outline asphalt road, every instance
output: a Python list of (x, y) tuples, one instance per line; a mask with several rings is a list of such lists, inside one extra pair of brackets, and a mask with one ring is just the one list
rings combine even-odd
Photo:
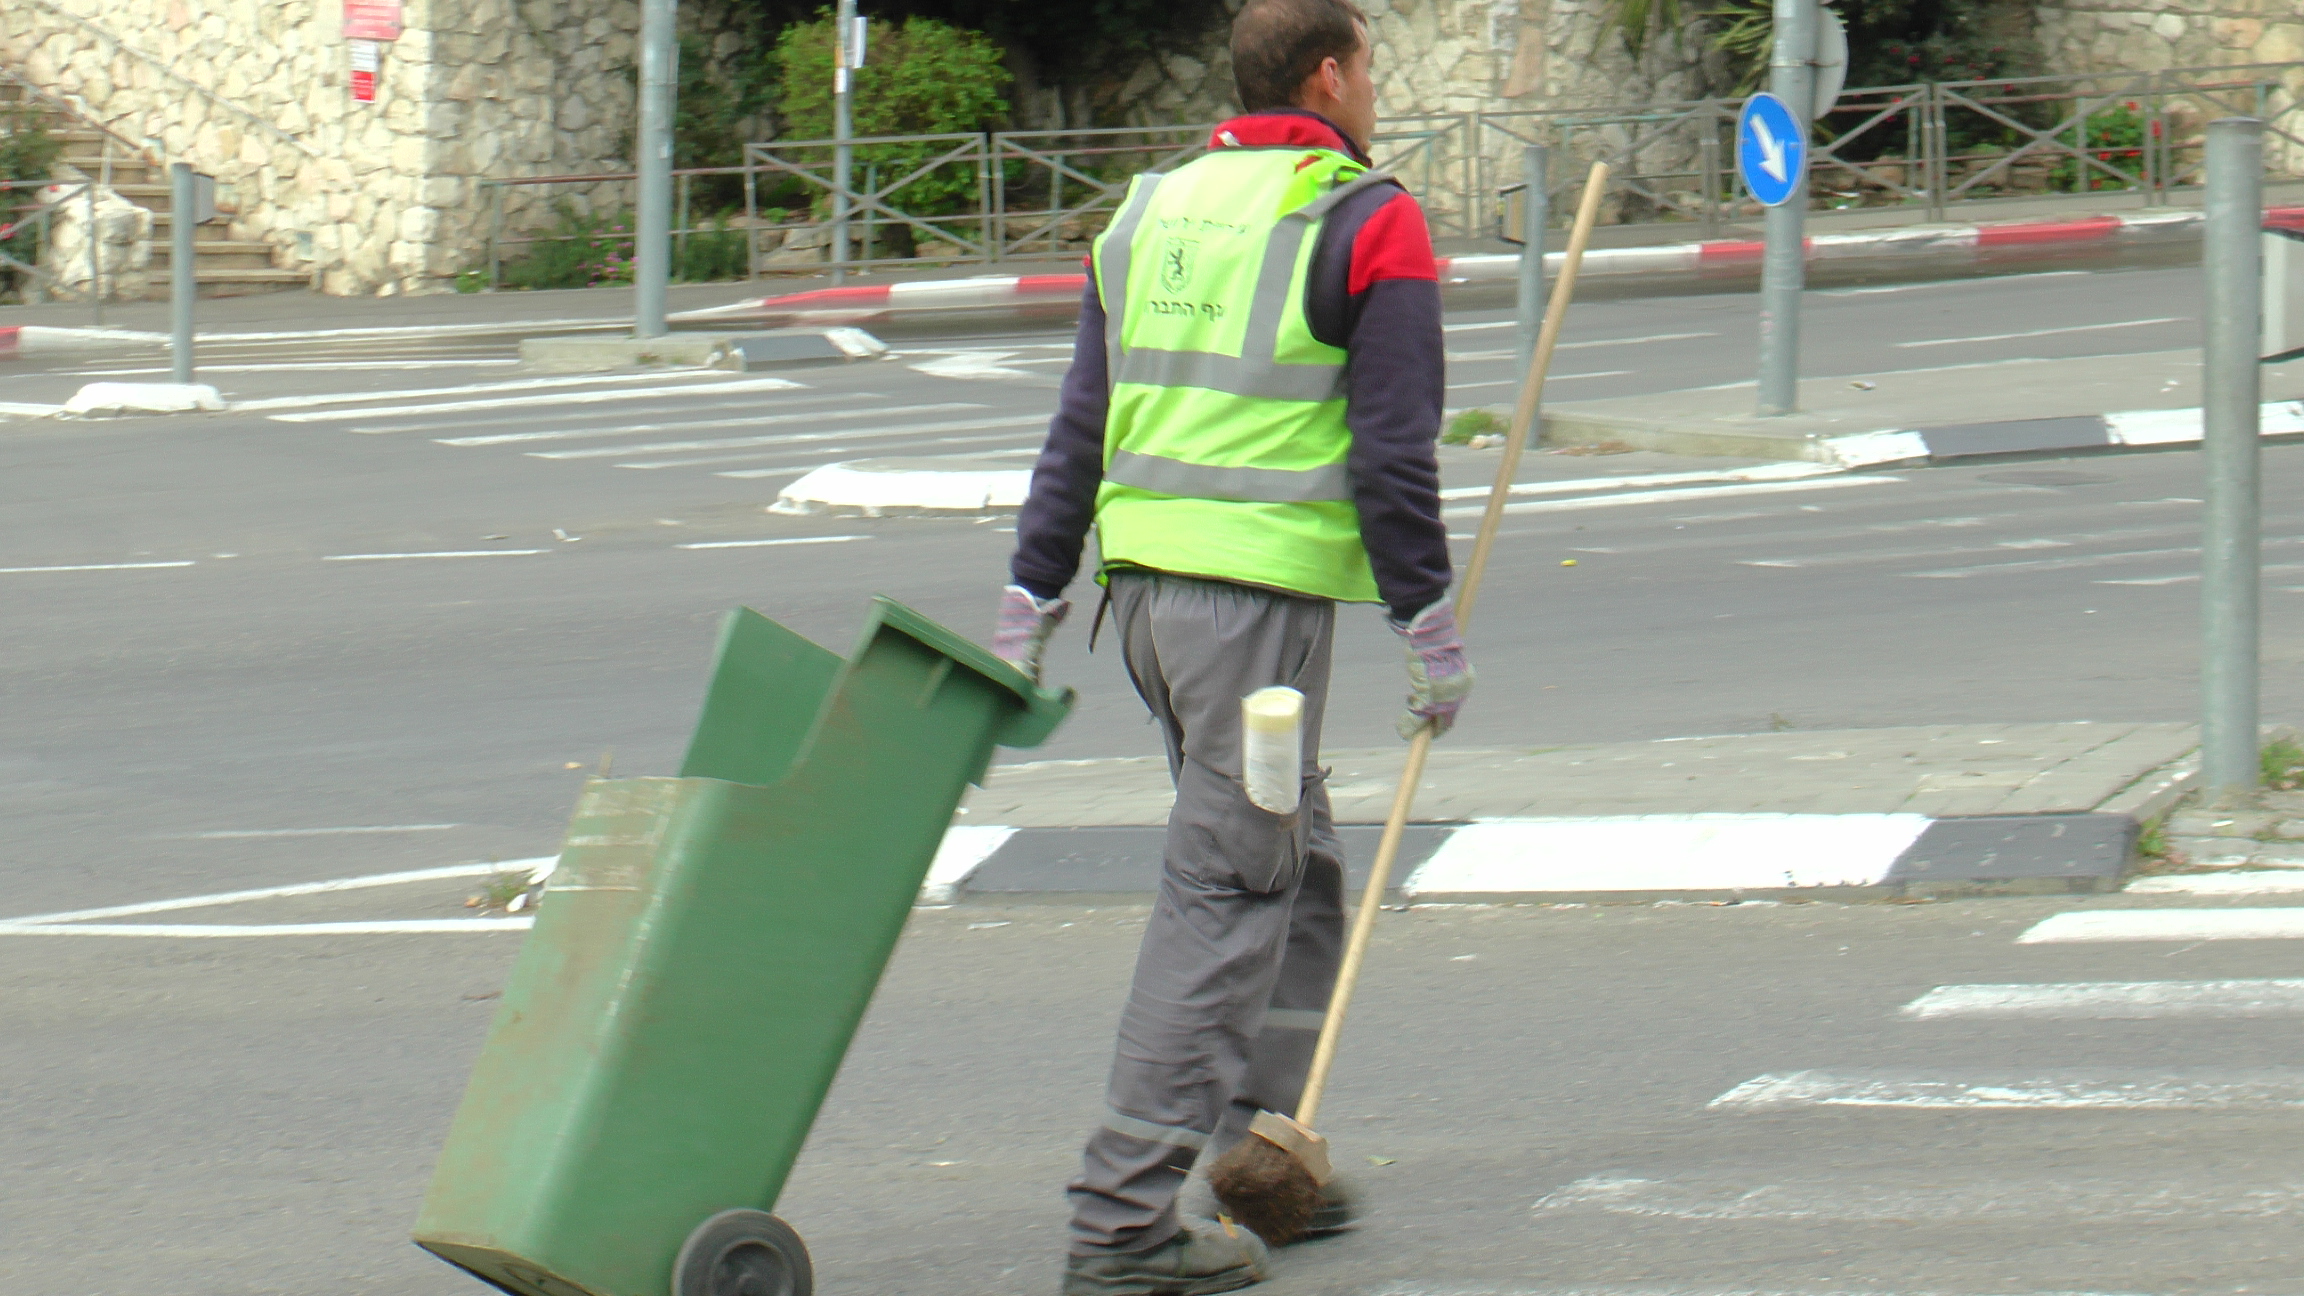
[[(718, 616), (740, 602), (843, 646), (873, 591), (980, 634), (1011, 543), (1007, 519), (787, 519), (763, 507), (811, 464), (874, 455), (1029, 458), (1064, 350), (1048, 333), (910, 344), (896, 360), (837, 368), (512, 387), (505, 339), (215, 346), (211, 379), (273, 408), (203, 419), (0, 423), (0, 870), (14, 915), (549, 852), (587, 772), (667, 773), (693, 720)], [(1903, 1023), (1895, 1006), (1939, 982), (2296, 974), (2286, 946), (2041, 951), (2008, 943), (2037, 901), (1924, 908), (1413, 914), (1361, 1021), (1335, 1120), (1381, 1131), (1383, 1227), (1306, 1254), (1291, 1289), (1336, 1292), (1602, 1289), (2266, 1291), (2286, 1279), (2285, 1128), (2260, 1113), (1709, 1113), (1703, 1103), (1763, 1071), (1913, 1065), (1979, 1069), (2293, 1064), (2278, 1024), (2026, 1027)], [(2195, 711), (2198, 456), (2184, 452), (1728, 485), (1615, 481), (1722, 467), (1658, 456), (1533, 456), (1524, 477), (1563, 485), (1516, 505), (1472, 647), (1483, 678), (1459, 738), (1480, 746), (1949, 721), (2188, 719)], [(0, 937), (0, 1291), (433, 1293), (469, 1290), (399, 1240), (487, 1013), (511, 952), (488, 937), (216, 942)], [(928, 916), (910, 943), (787, 1205), (824, 1256), (828, 1291), (1044, 1291), (1057, 1242), (1054, 1185), (1094, 1104), (1134, 918), (1043, 911)], [(2189, 272), (2138, 271), (1940, 284), (1812, 299), (1811, 373), (2183, 347), (2195, 334)], [(1749, 369), (1750, 299), (1715, 296), (1580, 305), (1560, 370), (1591, 396), (1738, 381)], [(2296, 715), (2304, 453), (2266, 451), (2266, 714)], [(1087, 653), (1084, 613), (1050, 664), (1084, 706), (1036, 757), (1128, 755), (1157, 750), (1109, 650)], [(1399, 649), (1371, 612), (1345, 617), (1329, 740), (1342, 747), (1389, 742)], [(1452, 318), (1456, 399), (1479, 404), (1509, 345), (1492, 312)], [(134, 357), (0, 371), (0, 401), (53, 401), (79, 383), (152, 364)], [(1712, 1218), (1690, 1205), (1765, 1186), (1787, 1203), (1776, 1215)], [(1451, 485), (1482, 483), (1494, 453), (1449, 451)], [(458, 912), (459, 886), (409, 893), (410, 913)], [(2173, 1186), (2160, 1215), (2122, 1202), (2155, 1175)]]
[[(1420, 910), (1386, 916), (1322, 1124), (1372, 1207), (1362, 1231), (1284, 1253), (1273, 1293), (1398, 1296), (1540, 1293), (2293, 1293), (2298, 1210), (2293, 1111), (2237, 1096), (2249, 1084), (2292, 1096), (2302, 1074), (2292, 1016), (1909, 1020), (1900, 1009), (1939, 986), (2298, 977), (2296, 942), (2015, 944), (2035, 920), (2112, 901), (1995, 900), (1920, 906)], [(478, 1287), (406, 1244), (408, 1225), (513, 949), (507, 937), (201, 941), (10, 938), (0, 945), (8, 1047), (0, 1057), (0, 1287), (15, 1296), (126, 1292), (195, 1296), (453, 1296)], [(1040, 907), (918, 914), (780, 1207), (813, 1247), (825, 1296), (1001, 1296), (1050, 1292), (1063, 1239), (1061, 1185), (1096, 1114), (1112, 1026), (1143, 911)], [(1710, 1105), (1748, 1081), (1818, 1072), (1906, 1094), (1904, 1107), (1807, 1100), (1760, 1109)], [(1927, 1099), (1980, 1086), (2081, 1095), (2075, 1105), (1999, 1108)]]

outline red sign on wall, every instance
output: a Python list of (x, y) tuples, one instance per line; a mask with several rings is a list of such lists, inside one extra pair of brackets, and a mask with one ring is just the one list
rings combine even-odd
[(344, 34), (347, 39), (359, 41), (394, 41), (402, 32), (403, 5), (397, 0), (344, 0)]
[(373, 40), (356, 39), (349, 42), (351, 59), (350, 84), (353, 99), (357, 102), (372, 102), (376, 99), (377, 75), (380, 69), (380, 45)]

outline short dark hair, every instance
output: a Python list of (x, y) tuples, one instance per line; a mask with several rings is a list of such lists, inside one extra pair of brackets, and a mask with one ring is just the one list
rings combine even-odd
[(1303, 83), (1330, 57), (1343, 61), (1359, 50), (1365, 39), (1366, 14), (1349, 0), (1250, 0), (1235, 18), (1230, 36), (1235, 84), (1243, 110), (1252, 112), (1290, 106)]

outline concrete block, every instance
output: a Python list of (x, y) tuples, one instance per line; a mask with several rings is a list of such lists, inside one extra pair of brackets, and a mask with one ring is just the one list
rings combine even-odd
[(84, 385), (62, 408), (60, 417), (80, 417), (218, 411), (225, 409), (227, 404), (213, 386), (202, 384), (98, 382)]
[(545, 372), (595, 372), (642, 366), (731, 369), (742, 370), (744, 362), (726, 334), (687, 333), (649, 339), (620, 336), (564, 336), (522, 339), (519, 356), (524, 367)]

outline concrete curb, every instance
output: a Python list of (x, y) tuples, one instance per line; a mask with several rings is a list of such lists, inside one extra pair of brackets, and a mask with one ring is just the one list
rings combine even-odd
[[(1815, 462), (1853, 469), (2020, 455), (2049, 455), (2196, 445), (2203, 437), (2203, 411), (2199, 408), (2129, 411), (1915, 428), (1885, 427), (1868, 431), (1798, 440), (1719, 430), (1710, 425), (1611, 416), (1555, 407), (1544, 415), (1543, 440), (1556, 445), (1615, 441), (1638, 449), (1686, 455), (1781, 458), (1789, 447), (1799, 449), (1798, 462)], [(2271, 438), (2304, 435), (2304, 401), (2275, 401), (2260, 406), (2261, 436)]]
[[(1087, 282), (1085, 274), (1051, 274), (854, 285), (764, 297), (673, 315), (674, 324), (696, 327), (814, 323), (863, 324), (922, 321), (941, 315), (970, 314), (1052, 322), (1073, 318)], [(2140, 244), (2197, 240), (2204, 214), (2184, 209), (2080, 218), (1977, 224), (1919, 225), (1813, 236), (1806, 243), (1806, 261), (1816, 266), (1840, 263), (1912, 263), (1997, 265)], [(1733, 278), (1757, 275), (1765, 246), (1758, 240), (1714, 240), (1589, 251), (1579, 274), (1589, 280)], [(1483, 254), (1440, 259), (1438, 272), (1444, 288), (1507, 283), (1518, 275), (1517, 254)], [(2304, 223), (2304, 208), (2268, 209), (2266, 221)], [(1546, 254), (1546, 273), (1555, 275), (1564, 265), (1564, 252)]]
[(166, 334), (126, 330), (21, 325), (0, 327), (0, 359), (22, 356), (167, 345), (169, 338)]

